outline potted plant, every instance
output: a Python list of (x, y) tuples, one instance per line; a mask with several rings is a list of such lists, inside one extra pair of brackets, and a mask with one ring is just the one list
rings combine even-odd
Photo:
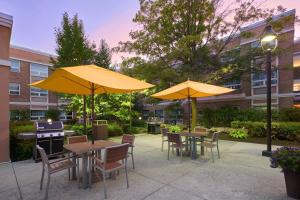
[(300, 199), (300, 148), (290, 147), (281, 147), (274, 151), (273, 151), (270, 159), (271, 161), (271, 167), (275, 168), (278, 167), (282, 168), (282, 170), (284, 174), (286, 186), (287, 194), (288, 196), (293, 198)]

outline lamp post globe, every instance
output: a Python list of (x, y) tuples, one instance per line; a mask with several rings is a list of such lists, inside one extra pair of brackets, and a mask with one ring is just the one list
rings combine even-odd
[(263, 34), (261, 38), (261, 46), (264, 52), (268, 52), (271, 51), (271, 52), (275, 50), (278, 44), (277, 35), (273, 30), (271, 25), (267, 25)]
[(272, 127), (271, 123), (272, 123), (271, 105), (272, 103), (271, 91), (272, 89), (271, 81), (272, 75), (272, 67), (271, 56), (272, 52), (276, 49), (278, 41), (277, 40), (277, 36), (270, 25), (267, 25), (264, 32), (260, 42), (261, 42), (261, 46), (264, 52), (266, 52), (266, 72), (267, 78), (266, 82), (267, 92), (267, 102), (266, 100), (267, 106), (267, 119), (266, 117), (267, 125), (267, 149), (262, 152), (263, 157), (264, 156), (271, 156), (272, 150), (271, 145), (272, 141), (271, 137)]

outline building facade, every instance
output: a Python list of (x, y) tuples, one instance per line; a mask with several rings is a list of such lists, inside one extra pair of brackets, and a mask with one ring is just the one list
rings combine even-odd
[(11, 34), (11, 30), (13, 25), (13, 20), (12, 16), (0, 12), (0, 70), (0, 111), (1, 109), (0, 116), (0, 163), (10, 161), (9, 154), (9, 96), (7, 92), (9, 85), (10, 64), (9, 57), (9, 50)]
[[(273, 17), (273, 22), (283, 21), (283, 27), (277, 32), (278, 36), (278, 44), (279, 54), (275, 57), (272, 58), (272, 108), (290, 108), (300, 103), (300, 39), (295, 39), (295, 10), (290, 10)], [(259, 71), (253, 71), (245, 73), (238, 79), (228, 81), (224, 86), (226, 87), (235, 89), (235, 91), (229, 94), (197, 99), (198, 112), (205, 108), (216, 109), (226, 106), (232, 106), (241, 109), (257, 108), (262, 109), (266, 107), (266, 83), (265, 62), (266, 60), (265, 55), (252, 60), (249, 67), (256, 66), (260, 66), (261, 70)], [(227, 46), (226, 51), (238, 51), (242, 54), (252, 48), (260, 48), (260, 38), (264, 31), (266, 25), (266, 21), (259, 21), (259, 22), (243, 27), (240, 31)], [(154, 112), (165, 113), (161, 105), (149, 109), (149, 106), (145, 108)], [(187, 119), (187, 101), (183, 101), (182, 105), (184, 109), (184, 119)], [(240, 37), (246, 33), (252, 33), (247, 37)], [(159, 115), (163, 118), (162, 114)]]
[[(30, 86), (30, 82), (31, 83), (47, 78), (53, 71), (52, 65), (49, 59), (54, 58), (55, 60), (55, 56), (50, 54), (26, 48), (10, 45), (10, 57), (11, 65), (10, 69), (9, 88), (8, 92), (9, 96), (10, 115), (11, 119), (18, 119), (21, 111), (28, 112), (30, 116), (30, 120), (40, 120), (44, 119), (46, 110), (51, 109), (61, 109), (65, 102), (60, 99), (55, 93), (45, 90)], [(62, 110), (61, 119), (63, 120), (72, 119), (72, 113), (67, 114)]]

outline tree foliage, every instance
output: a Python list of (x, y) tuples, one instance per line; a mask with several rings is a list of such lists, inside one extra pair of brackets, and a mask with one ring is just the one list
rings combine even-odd
[(83, 22), (79, 20), (77, 14), (72, 17), (74, 18), (69, 17), (68, 13), (64, 12), (61, 27), (55, 29), (56, 42), (57, 46), (55, 50), (56, 50), (57, 57), (50, 60), (54, 65), (56, 67), (73, 66), (92, 63), (94, 58), (94, 51), (95, 45), (90, 43), (85, 35), (84, 31)]
[(110, 48), (104, 39), (101, 39), (99, 46), (98, 51), (95, 52), (94, 63), (95, 65), (106, 68), (109, 68), (111, 64), (111, 59), (112, 53)]
[[(277, 11), (274, 9), (262, 9), (256, 6), (256, 0), (237, 0), (234, 6), (224, 6), (225, 1), (219, 0), (140, 0), (140, 9), (135, 16), (133, 20), (140, 28), (130, 32), (130, 41), (121, 42), (117, 50), (133, 52), (140, 56), (146, 57), (148, 62), (143, 67), (139, 67), (147, 75), (154, 67), (149, 65), (149, 63), (159, 64), (159, 73), (166, 69), (174, 71), (179, 75), (175, 76), (171, 72), (169, 76), (174, 77), (170, 84), (180, 82), (189, 79), (207, 81), (216, 79), (217, 76), (208, 76), (206, 75), (219, 70), (227, 70), (240, 67), (249, 66), (249, 61), (246, 65), (245, 59), (250, 57), (246, 56), (234, 63), (225, 63), (220, 61), (221, 57), (229, 48), (230, 43), (234, 40), (243, 25), (262, 19), (268, 18)], [(160, 73), (156, 79), (160, 79), (164, 74)], [(243, 37), (250, 36), (244, 33)], [(280, 7), (279, 11), (284, 10)]]

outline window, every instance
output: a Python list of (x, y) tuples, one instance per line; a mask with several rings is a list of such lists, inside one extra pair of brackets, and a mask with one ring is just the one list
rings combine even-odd
[(31, 96), (40, 97), (46, 97), (48, 95), (48, 91), (47, 90), (43, 90), (35, 87), (31, 87), (30, 89), (31, 93)]
[(30, 66), (30, 70), (31, 76), (46, 77), (48, 77), (48, 66), (35, 63), (31, 63)]
[(236, 58), (240, 55), (240, 48), (238, 47), (233, 49), (232, 49), (225, 52), (220, 56), (220, 62), (224, 63), (233, 62), (237, 59)]
[(240, 89), (241, 88), (241, 84), (240, 79), (236, 79), (234, 80), (229, 80), (224, 83), (224, 87), (235, 89)]
[(72, 112), (68, 112), (62, 111), (64, 112), (61, 112), (60, 116), (60, 120), (66, 121), (64, 120), (69, 120), (73, 119), (73, 113)]
[(11, 60), (11, 64), (10, 71), (13, 72), (20, 72), (20, 61), (18, 60), (13, 59)]
[(293, 67), (300, 67), (300, 52), (295, 54), (293, 56)]
[(162, 118), (164, 118), (164, 114), (163, 110), (155, 110), (155, 117)]
[[(253, 87), (257, 87), (266, 86), (266, 73), (264, 72), (256, 72), (252, 74), (252, 85)], [(271, 80), (271, 84), (273, 85), (277, 84), (277, 70), (272, 70)]]
[(14, 83), (10, 83), (9, 86), (9, 94), (12, 95), (20, 95), (20, 84)]
[(31, 110), (31, 120), (41, 120), (45, 118), (45, 111), (43, 110)]

